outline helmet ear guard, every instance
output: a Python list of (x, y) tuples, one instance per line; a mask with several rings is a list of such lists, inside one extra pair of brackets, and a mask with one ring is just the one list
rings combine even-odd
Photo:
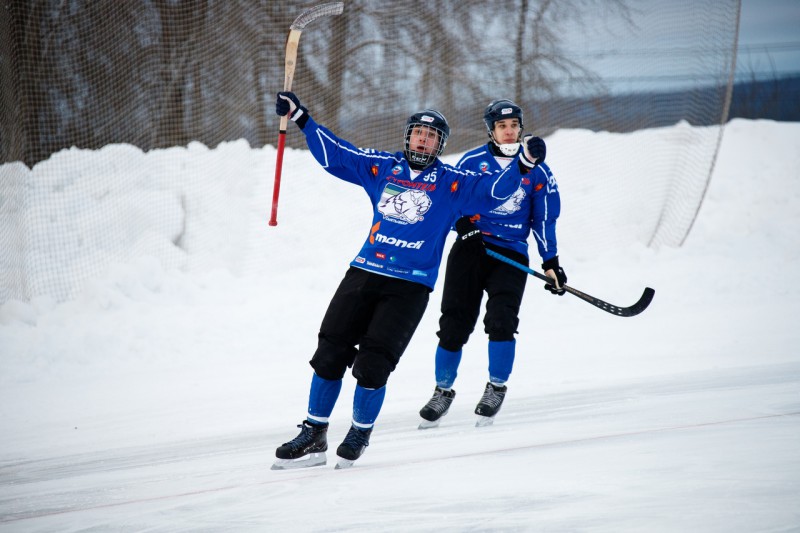
[[(442, 153), (446, 145), (450, 132), (450, 128), (445, 117), (440, 112), (433, 109), (425, 109), (410, 116), (406, 123), (404, 138), (404, 154), (409, 163), (415, 167), (425, 168), (433, 163)], [(417, 151), (411, 145), (410, 141), (412, 132), (417, 127), (423, 127), (433, 131), (437, 134), (438, 140), (436, 149), (430, 153)]]

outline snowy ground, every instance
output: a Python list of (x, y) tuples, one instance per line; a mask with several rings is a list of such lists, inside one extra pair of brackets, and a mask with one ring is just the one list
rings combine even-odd
[[(294, 436), (305, 410), (316, 331), (327, 303), (364, 235), (362, 211), (342, 228), (332, 222), (311, 240), (294, 215), (303, 209), (288, 186), (283, 193), (281, 226), (263, 229), (282, 251), (259, 271), (232, 275), (229, 268), (188, 274), (165, 269), (153, 258), (120, 265), (90, 281), (74, 299), (61, 303), (45, 296), (0, 307), (0, 531), (610, 531), (800, 531), (800, 284), (795, 280), (800, 251), (800, 124), (735, 120), (727, 127), (711, 187), (691, 235), (682, 248), (631, 246), (609, 253), (572, 255), (562, 238), (561, 257), (573, 286), (620, 305), (633, 304), (646, 284), (656, 289), (655, 301), (643, 315), (625, 319), (608, 315), (570, 296), (553, 298), (531, 279), (523, 309), (517, 361), (504, 408), (492, 427), (475, 428), (473, 410), (486, 380), (485, 336), (477, 332), (465, 351), (454, 406), (438, 430), (417, 431), (418, 411), (431, 393), (439, 291), (435, 291), (421, 326), (389, 384), (386, 401), (366, 454), (351, 470), (334, 471), (332, 450), (327, 467), (289, 472), (270, 471), (275, 447)], [(332, 420), (329, 440), (335, 448), (349, 426), (353, 379), (348, 376)], [(362, 192), (331, 179), (326, 192), (365, 205)], [(570, 132), (559, 132), (548, 152), (563, 153), (570, 144)], [(309, 157), (301, 151), (287, 153), (287, 161)], [(252, 192), (263, 207), (266, 190)]]

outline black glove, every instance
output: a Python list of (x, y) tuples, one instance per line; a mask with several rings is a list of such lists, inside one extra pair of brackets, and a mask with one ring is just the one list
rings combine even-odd
[(288, 115), (289, 119), (293, 121), (302, 129), (308, 119), (308, 110), (300, 102), (296, 95), (292, 92), (277, 92), (276, 110), (276, 114), (282, 117)]
[(544, 140), (541, 137), (527, 136), (523, 140), (523, 155), (522, 162), (529, 167), (533, 167), (545, 161), (546, 154), (546, 145)]
[(468, 216), (463, 216), (456, 221), (455, 228), (458, 235), (458, 240), (462, 242), (482, 242), (482, 234), (475, 224), (472, 222)]
[(567, 277), (563, 269), (559, 265), (558, 255), (542, 263), (542, 268), (547, 276), (556, 279), (557, 286), (550, 284), (546, 284), (544, 288), (554, 294), (562, 295), (567, 291), (561, 287), (567, 282)]

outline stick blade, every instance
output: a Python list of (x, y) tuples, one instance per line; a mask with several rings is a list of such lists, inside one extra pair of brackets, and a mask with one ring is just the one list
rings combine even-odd
[(655, 291), (651, 287), (646, 287), (641, 297), (636, 303), (629, 307), (622, 309), (623, 313), (620, 315), (623, 316), (628, 317), (637, 315), (641, 313), (649, 306), (653, 299)]
[(630, 317), (635, 316), (641, 313), (648, 307), (652, 300), (654, 295), (654, 289), (647, 287), (638, 301), (634, 304), (628, 307), (621, 307), (614, 305), (595, 297), (591, 296), (565, 284), (563, 287), (566, 291), (578, 297), (600, 309), (616, 316), (625, 317)]
[(319, 4), (305, 11), (298, 16), (290, 26), (290, 30), (301, 31), (311, 22), (316, 19), (323, 16), (334, 16), (339, 15), (343, 12), (344, 6), (344, 2), (330, 2), (332, 3)]

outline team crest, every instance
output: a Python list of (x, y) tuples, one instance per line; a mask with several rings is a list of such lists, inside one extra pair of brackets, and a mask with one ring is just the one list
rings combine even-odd
[(479, 170), (482, 172), (489, 172), (490, 167), (488, 162), (486, 161), (481, 161), (479, 164)]
[(394, 219), (400, 221), (413, 224), (424, 219), (423, 215), (429, 210), (432, 203), (431, 199), (424, 191), (413, 189), (407, 189), (394, 184), (389, 183), (384, 187), (378, 207), (378, 211), (383, 214), (384, 218)]
[(516, 192), (500, 206), (491, 211), (492, 214), (497, 214), (508, 215), (516, 212), (521, 209), (521, 205), (526, 195), (524, 190), (520, 187), (515, 191)]
[(391, 171), (394, 176), (395, 174), (395, 176), (401, 173), (403, 169), (401, 165), (395, 165), (392, 169)]

